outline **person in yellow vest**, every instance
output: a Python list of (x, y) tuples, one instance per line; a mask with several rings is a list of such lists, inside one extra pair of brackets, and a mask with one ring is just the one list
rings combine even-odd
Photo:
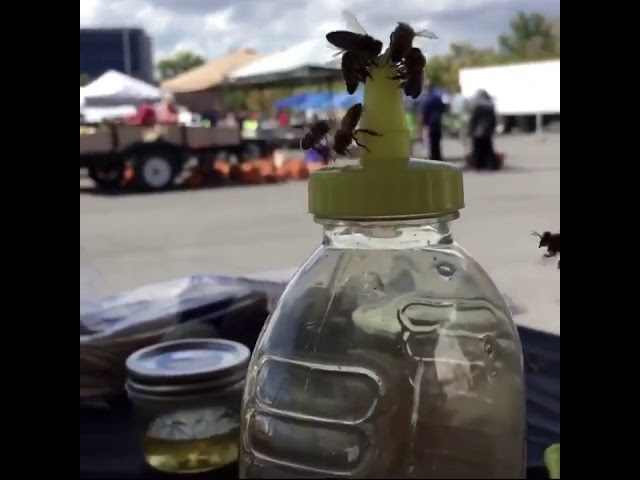
[(257, 130), (259, 126), (259, 122), (257, 120), (253, 119), (245, 119), (242, 124), (242, 130), (249, 131), (255, 131)]

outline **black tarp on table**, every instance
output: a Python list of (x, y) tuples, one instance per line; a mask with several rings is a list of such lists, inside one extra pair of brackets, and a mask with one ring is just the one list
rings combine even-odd
[[(185, 478), (193, 480), (212, 479), (211, 473), (182, 476), (161, 474), (150, 469), (144, 462), (132, 421), (128, 400), (124, 396), (114, 400), (108, 409), (80, 408), (80, 479), (123, 480)], [(527, 438), (528, 478), (546, 478), (542, 460), (545, 447), (560, 441), (560, 336), (523, 327), (518, 327), (524, 354), (526, 373), (528, 434)], [(243, 311), (235, 311), (232, 316), (220, 318), (218, 326), (221, 336), (245, 343), (252, 349), (267, 314), (267, 301), (265, 295), (255, 294), (254, 301), (244, 302)], [(237, 478), (237, 464), (216, 472), (215, 479)]]

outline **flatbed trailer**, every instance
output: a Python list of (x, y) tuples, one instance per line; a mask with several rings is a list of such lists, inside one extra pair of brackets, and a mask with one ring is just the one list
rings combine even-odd
[(250, 139), (243, 139), (239, 128), (229, 127), (197, 127), (177, 125), (158, 125), (151, 127), (117, 124), (98, 125), (80, 124), (80, 168), (86, 168), (90, 177), (98, 187), (105, 189), (114, 189), (123, 187), (125, 183), (125, 172), (128, 166), (134, 171), (133, 187), (141, 190), (154, 191), (168, 189), (174, 186), (176, 178), (183, 170), (187, 162), (195, 156), (204, 173), (213, 173), (213, 160), (221, 154), (234, 155), (240, 163), (244, 159), (246, 150), (258, 151), (262, 155), (266, 150), (266, 141), (260, 138)]

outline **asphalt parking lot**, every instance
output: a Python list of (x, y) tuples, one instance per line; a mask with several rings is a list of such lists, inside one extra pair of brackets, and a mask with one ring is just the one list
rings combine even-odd
[[(320, 241), (320, 228), (306, 211), (306, 182), (292, 182), (287, 184), (168, 192), (163, 194), (103, 196), (85, 192), (80, 194), (81, 295), (94, 296), (110, 294), (145, 284), (200, 273), (242, 274), (296, 266), (306, 258)], [(535, 238), (530, 235), (531, 230), (560, 230), (560, 134), (544, 134), (528, 136), (504, 136), (497, 139), (497, 147), (507, 155), (507, 169), (497, 173), (465, 173), (466, 207), (453, 225), (454, 236), (489, 272), (498, 286), (524, 312), (516, 316), (518, 322), (551, 331), (559, 331), (560, 274), (554, 260), (543, 260)], [(447, 142), (444, 147), (445, 155), (460, 156), (462, 147), (456, 142)]]

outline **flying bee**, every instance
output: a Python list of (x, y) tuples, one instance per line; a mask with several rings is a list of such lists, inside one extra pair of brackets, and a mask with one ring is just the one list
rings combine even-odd
[[(553, 233), (546, 231), (541, 234), (532, 231), (532, 235), (536, 236), (540, 238), (539, 248), (547, 247), (547, 251), (543, 256), (547, 258), (553, 257), (560, 253), (560, 233)], [(558, 261), (558, 270), (560, 267), (560, 261)]]
[(376, 58), (380, 55), (383, 46), (382, 42), (369, 35), (361, 25), (355, 16), (351, 12), (343, 11), (342, 14), (347, 24), (348, 30), (332, 31), (326, 35), (327, 41), (333, 46), (340, 50), (336, 56), (346, 51), (352, 51), (357, 52), (364, 56), (366, 60), (369, 64), (376, 64)]
[(333, 148), (336, 153), (343, 156), (347, 155), (351, 156), (352, 154), (348, 147), (354, 142), (360, 147), (370, 151), (366, 146), (360, 143), (355, 136), (359, 132), (375, 136), (382, 136), (378, 133), (367, 129), (356, 129), (363, 111), (363, 106), (360, 102), (350, 107), (342, 119), (340, 127), (335, 133)]
[(411, 49), (415, 37), (421, 37), (431, 39), (438, 39), (437, 35), (431, 31), (426, 29), (416, 32), (408, 23), (402, 22), (398, 22), (398, 24), (390, 36), (390, 57), (391, 62), (398, 64), (404, 59)]
[(398, 73), (390, 79), (397, 80), (401, 80), (401, 85), (406, 95), (416, 100), (420, 96), (425, 78), (425, 73), (426, 59), (418, 47), (412, 47), (407, 54), (403, 61), (398, 68)]
[(314, 149), (325, 158), (325, 149), (321, 148), (323, 146), (321, 143), (326, 137), (330, 130), (330, 125), (325, 120), (321, 120), (311, 125), (310, 130), (305, 134), (301, 140), (301, 149), (306, 150)]
[(366, 79), (371, 77), (368, 68), (366, 57), (355, 51), (347, 51), (343, 54), (341, 63), (342, 71), (342, 75), (345, 82), (348, 94), (352, 94), (357, 90), (359, 83), (365, 83)]

